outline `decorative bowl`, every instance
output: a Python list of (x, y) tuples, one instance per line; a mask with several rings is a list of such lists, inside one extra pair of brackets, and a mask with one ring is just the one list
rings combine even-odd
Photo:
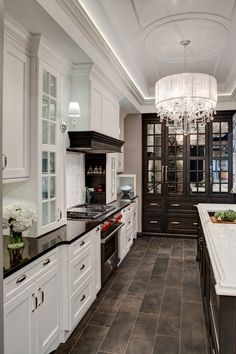
[(132, 189), (133, 188), (129, 185), (123, 185), (125, 186), (121, 186), (120, 189), (123, 194), (127, 196), (128, 194), (129, 196), (129, 194)]

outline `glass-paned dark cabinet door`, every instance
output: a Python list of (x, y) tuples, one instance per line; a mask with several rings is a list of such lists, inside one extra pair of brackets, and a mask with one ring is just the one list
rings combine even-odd
[(232, 164), (232, 119), (223, 119), (221, 120), (215, 119), (209, 127), (210, 131), (209, 150), (209, 192), (212, 196), (215, 195), (224, 195), (231, 192), (232, 187), (232, 171), (233, 173)]
[(144, 166), (143, 170), (144, 174), (144, 193), (151, 196), (162, 196), (164, 191), (163, 189), (164, 177), (163, 154), (163, 126), (160, 122), (156, 121), (157, 122), (147, 122), (144, 126), (144, 133), (143, 137), (145, 150), (143, 156), (143, 162)]
[(175, 127), (167, 127), (167, 140), (165, 149), (166, 159), (164, 178), (167, 185), (167, 194), (171, 196), (172, 195), (183, 195), (185, 190), (184, 172), (185, 168), (185, 138), (183, 134), (176, 132)]

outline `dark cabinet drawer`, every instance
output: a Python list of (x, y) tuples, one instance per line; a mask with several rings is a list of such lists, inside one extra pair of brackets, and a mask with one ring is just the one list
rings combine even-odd
[(153, 198), (145, 198), (144, 203), (144, 210), (155, 210), (164, 211), (165, 207), (165, 203), (164, 199), (159, 198), (155, 198), (151, 197)]
[(180, 211), (184, 210), (194, 212), (194, 210), (197, 214), (197, 210), (196, 205), (199, 203), (197, 202), (191, 201), (173, 200), (168, 200), (168, 210), (171, 211), (173, 210), (178, 211), (178, 210)]
[(144, 211), (143, 220), (143, 232), (161, 232), (162, 229), (163, 217), (162, 215), (154, 213), (145, 213)]
[(196, 215), (196, 217), (191, 215), (192, 216), (183, 216), (179, 217), (174, 215), (169, 215), (168, 218), (167, 224), (168, 232), (172, 232), (187, 233), (197, 233), (198, 225), (198, 220)]

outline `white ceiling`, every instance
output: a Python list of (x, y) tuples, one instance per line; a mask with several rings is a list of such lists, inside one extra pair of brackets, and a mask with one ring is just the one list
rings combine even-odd
[[(236, 2), (232, 0), (77, 0), (83, 7), (104, 38), (129, 74), (145, 99), (153, 95), (155, 82), (159, 79), (167, 75), (184, 71), (209, 73), (217, 78), (219, 94), (231, 94), (236, 86), (236, 15), (235, 8)], [(191, 43), (187, 50), (187, 68), (184, 67), (184, 48), (178, 43), (184, 39), (189, 39)]]

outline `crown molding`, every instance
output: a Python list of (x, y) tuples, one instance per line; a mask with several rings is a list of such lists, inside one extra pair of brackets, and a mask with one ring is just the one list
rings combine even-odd
[[(56, 0), (59, 6), (63, 9), (79, 30), (83, 35), (95, 49), (107, 64), (119, 78), (121, 83), (122, 83), (137, 102), (139, 104), (143, 104), (144, 99), (143, 96), (120, 63), (119, 61), (103, 38), (83, 8), (77, 0), (63, 1), (65, 0)], [(118, 82), (117, 81), (115, 85), (113, 82), (113, 87), (116, 86), (117, 90), (120, 90), (121, 95), (123, 93)], [(108, 80), (109, 78), (104, 71), (103, 74)]]
[(4, 14), (4, 40), (16, 47), (17, 49), (26, 55), (30, 56), (31, 48), (31, 43), (32, 37), (30, 33), (24, 28), (17, 23), (12, 17), (7, 14)]

